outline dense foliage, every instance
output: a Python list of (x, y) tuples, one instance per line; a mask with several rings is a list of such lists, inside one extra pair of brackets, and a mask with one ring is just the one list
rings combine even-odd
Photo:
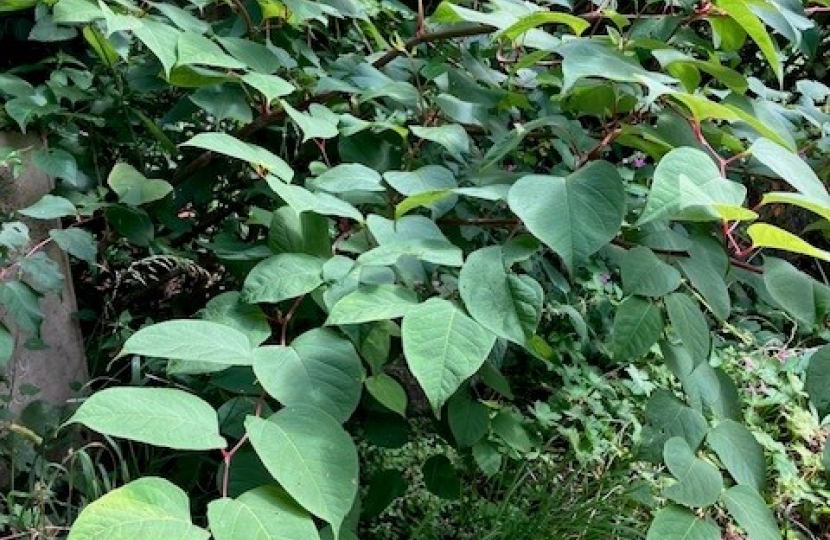
[[(15, 172), (27, 158), (59, 181), (55, 191), (32, 206), (0, 218), (0, 304), (20, 327), (36, 334), (42, 318), (38, 297), (60, 290), (62, 275), (29, 235), (24, 218), (65, 220), (48, 238), (76, 258), (93, 381), (88, 396), (74, 412), (40, 408), (7, 423), (6, 448), (16, 478), (30, 482), (3, 500), (3, 518), (14, 533), (31, 531), (72, 540), (105, 539), (538, 538), (722, 539), (818, 538), (828, 527), (828, 431), (823, 419), (830, 413), (830, 291), (824, 274), (830, 201), (830, 88), (819, 81), (826, 75), (827, 7), (788, 0), (631, 2), (399, 2), (395, 0), (181, 0), (3, 0), (2, 41), (14, 43), (0, 73), (0, 127), (46, 136), (45, 150), (1, 149), (0, 159)], [(12, 333), (0, 325), (0, 366), (13, 355)], [(79, 424), (99, 434), (80, 440)]]

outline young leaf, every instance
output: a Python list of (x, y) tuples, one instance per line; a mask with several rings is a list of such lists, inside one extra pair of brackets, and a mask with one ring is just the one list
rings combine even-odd
[(551, 176), (532, 175), (524, 177), (514, 184), (509, 193), (508, 200), (511, 209), (523, 222), (530, 232), (557, 253), (570, 271), (609, 242), (619, 231), (625, 210), (625, 195), (622, 180), (614, 167), (605, 161), (594, 161), (566, 178)]
[(206, 540), (211, 536), (207, 531), (192, 524), (190, 513), (190, 504), (184, 491), (167, 480), (160, 478), (148, 477), (133, 481), (104, 495), (86, 506), (73, 524), (67, 540), (134, 540), (146, 538), (148, 534), (155, 538), (167, 538), (179, 540)]
[(747, 233), (751, 238), (753, 248), (770, 248), (783, 250), (798, 253), (826, 261), (830, 261), (830, 252), (817, 248), (799, 237), (776, 226), (764, 223), (757, 223), (747, 227)]
[(183, 450), (204, 450), (224, 448), (227, 442), (220, 435), (216, 412), (209, 404), (198, 397), (178, 389), (164, 388), (111, 387), (96, 392), (86, 399), (67, 423), (80, 423), (97, 432), (159, 446)]
[(357, 495), (358, 481), (358, 455), (353, 441), (334, 418), (312, 406), (286, 407), (268, 419), (248, 417), (245, 424), (251, 443), (270, 473), (290, 496), (308, 511), (331, 524), (337, 534)]
[(411, 310), (404, 316), (401, 332), (404, 353), (408, 366), (424, 391), (433, 409), (437, 411), (455, 392), (463, 382), (477, 372), (487, 357), (495, 342), (495, 335), (480, 325), (447, 300), (432, 298)]

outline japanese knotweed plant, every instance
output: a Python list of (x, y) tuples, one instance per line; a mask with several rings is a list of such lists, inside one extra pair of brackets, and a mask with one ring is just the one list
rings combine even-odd
[[(827, 8), (773, 0), (631, 3), (495, 1), (404, 5), (393, 0), (247, 1), (18, 0), (5, 7), (33, 14), (32, 40), (73, 39), (85, 53), (48, 59), (49, 73), (20, 69), (0, 74), (6, 125), (49, 132), (52, 150), (42, 167), (59, 178), (60, 207), (103, 221), (98, 240), (213, 261), (226, 269), (228, 288), (194, 318), (153, 321), (127, 339), (116, 362), (134, 361), (147, 373), (162, 360), (168, 385), (112, 386), (93, 393), (69, 420), (105, 434), (164, 448), (201, 453), (217, 467), (218, 486), (194, 524), (187, 493), (164, 477), (145, 477), (116, 489), (89, 505), (73, 524), (69, 540), (354, 538), (360, 511), (356, 425), (385, 409), (400, 416), (427, 413), (446, 418), (454, 443), (488, 475), (499, 472), (501, 441), (522, 428), (507, 406), (513, 391), (501, 368), (511, 356), (559, 363), (539, 323), (575, 271), (600, 258), (620, 277), (624, 299), (614, 302), (612, 328), (571, 317), (598, 342), (595, 355), (618, 364), (665, 360), (685, 392), (656, 391), (648, 405), (643, 457), (665, 463), (672, 477), (648, 538), (718, 540), (727, 515), (753, 539), (781, 538), (774, 512), (766, 506), (764, 450), (738, 418), (734, 386), (709, 360), (713, 329), (729, 323), (733, 290), (761, 298), (789, 313), (801, 331), (825, 341), (830, 289), (786, 260), (759, 252), (775, 248), (826, 262), (828, 140), (827, 85), (808, 79), (828, 39), (820, 23)], [(811, 219), (806, 228), (775, 218), (783, 207), (803, 210)], [(827, 354), (815, 354), (810, 378), (827, 382)], [(827, 386), (814, 382), (816, 407), (827, 412)], [(19, 305), (2, 299), (5, 308), (19, 317)]]

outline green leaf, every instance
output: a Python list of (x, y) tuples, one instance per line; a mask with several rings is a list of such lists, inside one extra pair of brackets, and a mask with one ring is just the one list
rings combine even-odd
[(49, 235), (61, 249), (73, 256), (90, 264), (94, 265), (96, 261), (97, 247), (95, 239), (90, 233), (84, 230), (75, 227), (67, 229), (53, 229), (49, 230)]
[(675, 268), (658, 258), (650, 248), (639, 246), (629, 250), (624, 256), (620, 266), (623, 288), (628, 294), (633, 294), (654, 297), (662, 297), (673, 291), (680, 285), (681, 275)]
[(240, 292), (234, 291), (228, 291), (213, 298), (208, 302), (201, 314), (202, 319), (234, 328), (247, 336), (252, 347), (258, 346), (271, 336), (271, 328), (265, 313), (257, 306), (242, 301)]
[(212, 40), (204, 36), (191, 32), (183, 32), (178, 36), (177, 45), (177, 66), (192, 65), (200, 65), (228, 69), (246, 69), (246, 65), (226, 53)]
[(153, 477), (146, 477), (131, 482), (104, 495), (100, 498), (88, 504), (74, 522), (69, 533), (68, 540), (142, 540), (150, 537), (183, 540), (207, 540), (210, 536), (209, 532), (192, 524), (190, 514), (190, 504), (184, 491), (167, 480)]
[(0, 224), (0, 245), (12, 250), (19, 250), (27, 246), (30, 241), (30, 232), (28, 226), (24, 223), (20, 221), (11, 221)]
[(303, 134), (303, 140), (304, 142), (310, 139), (331, 139), (339, 135), (338, 124), (338, 117), (327, 108), (322, 105), (316, 104), (312, 104), (309, 108), (309, 113), (300, 112), (285, 101), (281, 99), (281, 104), (291, 118), (299, 127)]
[(357, 495), (358, 481), (358, 455), (353, 441), (334, 418), (312, 407), (287, 407), (266, 420), (255, 417), (248, 417), (245, 423), (252, 445), (270, 473), (291, 496), (296, 501), (308, 511), (331, 524), (337, 534)]
[(805, 255), (826, 261), (830, 261), (830, 252), (819, 249), (797, 236), (776, 226), (765, 223), (757, 223), (750, 225), (747, 229), (747, 233), (751, 239), (753, 248), (769, 248), (778, 249)]
[(267, 185), (297, 213), (312, 212), (317, 214), (350, 218), (360, 222), (364, 220), (363, 216), (354, 206), (343, 200), (327, 193), (314, 193), (302, 187), (286, 184), (270, 174), (266, 179)]
[(590, 23), (576, 16), (559, 12), (548, 11), (534, 13), (521, 18), (520, 20), (504, 30), (501, 34), (509, 39), (514, 40), (531, 29), (548, 24), (563, 24), (568, 26), (578, 36), (582, 34), (590, 25)]
[(830, 346), (824, 346), (812, 354), (806, 372), (805, 389), (809, 396), (811, 401), (820, 415), (823, 416), (830, 414)]
[(454, 394), (461, 384), (477, 372), (486, 359), (495, 342), (495, 335), (470, 318), (449, 301), (437, 298), (432, 298), (412, 309), (404, 316), (401, 332), (404, 355), (410, 370), (421, 386), (434, 410), (438, 410)]
[[(136, 22), (133, 31), (136, 37), (143, 42), (146, 47), (151, 50), (161, 63), (164, 69), (165, 76), (169, 77), (170, 73), (177, 61), (177, 44), (182, 32), (168, 25), (153, 19), (146, 17), (140, 19), (128, 17)], [(60, 0), (64, 2), (68, 0)]]
[(510, 188), (508, 200), (511, 210), (521, 219), (528, 230), (558, 254), (571, 272), (591, 255), (607, 244), (619, 232), (625, 210), (625, 195), (622, 180), (614, 167), (605, 161), (594, 161), (566, 178), (561, 177), (534, 175), (523, 177)]
[(425, 461), (422, 470), (425, 485), (428, 491), (442, 499), (452, 500), (459, 499), (461, 495), (461, 480), (455, 468), (450, 461), (445, 455), (438, 454), (432, 456)]
[(338, 165), (326, 171), (306, 185), (313, 189), (333, 193), (342, 193), (352, 191), (371, 191), (381, 192), (386, 191), (382, 184), (382, 179), (379, 173), (359, 163), (348, 163)]
[(731, 302), (728, 288), (725, 282), (724, 272), (715, 265), (713, 261), (697, 253), (692, 253), (691, 258), (678, 258), (677, 262), (694, 287), (703, 297), (707, 305), (715, 316), (722, 320), (727, 318), (731, 310)]
[(90, 0), (61, 0), (54, 5), (53, 12), (53, 22), (60, 24), (83, 24), (91, 22), (97, 19), (103, 18), (103, 13), (96, 3)]
[(159, 446), (183, 450), (204, 450), (225, 448), (227, 442), (219, 435), (219, 426), (216, 412), (209, 404), (198, 397), (178, 389), (164, 388), (110, 387), (93, 393), (66, 423), (80, 423), (97, 432)]
[(107, 183), (119, 197), (120, 202), (132, 206), (138, 206), (164, 198), (173, 191), (173, 187), (168, 182), (158, 179), (148, 179), (132, 166), (125, 163), (117, 163), (113, 168), (107, 179)]
[(73, 203), (62, 197), (46, 194), (35, 203), (17, 212), (31, 218), (47, 220), (56, 219), (77, 214), (77, 210)]
[(468, 135), (464, 128), (458, 124), (446, 124), (438, 127), (412, 126), (410, 128), (413, 134), (417, 137), (437, 143), (445, 149), (452, 156), (460, 162), (464, 162), (464, 155), (470, 152), (470, 140)]
[(5, 369), (11, 359), (15, 346), (15, 339), (4, 324), (0, 323), (0, 369)]
[(719, 207), (741, 206), (746, 196), (746, 188), (738, 183), (722, 178), (718, 167), (707, 154), (695, 148), (683, 147), (672, 150), (661, 159), (654, 172), (654, 177), (645, 207), (637, 223), (638, 227), (657, 220), (679, 219), (702, 220), (710, 219), (715, 220), (725, 219)]
[(459, 278), (459, 292), (470, 315), (485, 328), (499, 336), (524, 346), (535, 332), (541, 316), (544, 293), (538, 282), (528, 276), (521, 276), (508, 273), (505, 266), (503, 251), (499, 245), (480, 249), (470, 254), (461, 270)]
[(387, 266), (394, 265), (400, 258), (406, 256), (434, 264), (453, 267), (461, 267), (463, 263), (463, 253), (460, 248), (443, 239), (413, 239), (391, 244), (385, 244), (372, 249), (360, 255), (356, 261), (360, 264), (368, 266), (374, 265)]
[(342, 298), (333, 306), (325, 325), (334, 325), (357, 324), (367, 322), (403, 317), (418, 304), (418, 299), (415, 293), (409, 289), (397, 285), (385, 284), (379, 285), (362, 286), (355, 291)]
[(42, 292), (58, 292), (62, 289), (64, 277), (57, 263), (42, 251), (30, 255), (19, 260), (17, 264), (20, 269), (25, 273), (29, 282), (38, 290)]
[(709, 518), (702, 519), (687, 509), (675, 505), (671, 505), (659, 511), (652, 522), (647, 534), (646, 540), (721, 540), (721, 532), (717, 525)]
[(258, 263), (246, 277), (242, 291), (245, 301), (252, 303), (275, 303), (300, 296), (309, 293), (323, 283), (322, 271), (325, 260), (314, 256), (296, 253), (286, 253), (273, 256)]
[(760, 204), (763, 205), (779, 203), (791, 204), (808, 210), (822, 217), (827, 220), (830, 220), (830, 202), (819, 199), (816, 197), (799, 193), (779, 192), (765, 193)]
[(745, 529), (748, 535), (746, 540), (781, 540), (782, 537), (772, 512), (767, 504), (757, 491), (746, 485), (738, 485), (727, 490), (723, 495), (722, 500), (727, 509), (741, 527)]
[(367, 378), (365, 384), (367, 390), (381, 405), (398, 414), (405, 417), (408, 401), (408, 397), (406, 391), (398, 381), (384, 373)]
[(671, 437), (665, 444), (663, 453), (665, 463), (677, 482), (665, 488), (663, 492), (666, 496), (676, 502), (692, 507), (706, 507), (715, 503), (723, 490), (723, 481), (720, 473), (713, 465), (701, 459), (697, 458), (683, 437)]
[(768, 139), (758, 138), (753, 143), (749, 149), (753, 157), (764, 165), (802, 194), (807, 196), (810, 200), (825, 206), (830, 206), (830, 195), (823, 183), (810, 166), (795, 153)]
[(20, 329), (32, 334), (37, 334), (43, 317), (37, 294), (26, 284), (20, 281), (0, 282), (0, 304), (13, 319)]
[(692, 449), (696, 450), (704, 439), (708, 428), (706, 420), (700, 412), (685, 405), (667, 390), (659, 389), (653, 393), (646, 406), (646, 428), (643, 433), (643, 450), (644, 458), (653, 462), (659, 462), (662, 455), (664, 445), (667, 440), (675, 436), (683, 437)]
[(625, 299), (617, 308), (613, 326), (612, 356), (616, 361), (633, 362), (645, 355), (662, 334), (664, 326), (662, 311), (658, 306), (647, 300), (632, 296)]
[(743, 424), (730, 420), (724, 420), (715, 427), (711, 429), (707, 435), (707, 443), (717, 455), (730, 474), (738, 484), (747, 486), (756, 491), (763, 491), (766, 481), (766, 462), (764, 456), (763, 449), (752, 434)]
[(212, 501), (208, 505), (208, 521), (214, 540), (319, 540), (317, 529), (311, 516), (275, 486), (264, 486), (245, 492), (236, 499), (224, 498)]
[(453, 395), (448, 402), (447, 412), (448, 422), (453, 435), (459, 447), (470, 447), (475, 445), (487, 434), (490, 422), (489, 415), (489, 408), (478, 400), (472, 398), (469, 391), (465, 388)]
[(779, 81), (783, 84), (783, 67), (779, 59), (775, 44), (761, 21), (753, 12), (749, 7), (748, 3), (741, 0), (717, 0), (715, 5), (722, 10), (731, 18), (740, 25), (755, 42), (770, 65)]
[(267, 346), (257, 349), (254, 354), (254, 371), (266, 392), (286, 407), (304, 405), (313, 406), (327, 413), (340, 422), (346, 421), (356, 409), (361, 393), (362, 363), (352, 344), (328, 329), (317, 328), (304, 333), (293, 341), (290, 346)]
[(137, 355), (177, 360), (205, 362), (233, 365), (251, 365), (253, 361), (252, 346), (247, 336), (238, 330), (226, 325), (208, 321), (196, 320), (171, 320), (142, 328), (127, 339), (118, 357)]
[(199, 133), (181, 145), (184, 146), (193, 146), (221, 154), (248, 162), (255, 168), (264, 168), (286, 182), (292, 181), (293, 171), (285, 161), (264, 148), (240, 140), (230, 135), (216, 132), (217, 133)]
[(35, 165), (43, 172), (49, 176), (62, 179), (74, 184), (78, 174), (78, 167), (75, 157), (67, 151), (57, 148), (39, 150), (34, 153), (32, 158)]
[(682, 293), (672, 293), (665, 298), (665, 304), (670, 323), (695, 362), (702, 362), (708, 360), (711, 344), (711, 338), (708, 324), (704, 315), (695, 301), (687, 295)]

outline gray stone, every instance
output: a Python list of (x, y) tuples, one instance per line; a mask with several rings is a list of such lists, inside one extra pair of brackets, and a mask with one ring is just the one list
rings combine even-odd
[[(79, 394), (75, 389), (88, 381), (87, 365), (80, 328), (76, 317), (77, 307), (68, 257), (52, 242), (45, 247), (45, 253), (58, 264), (64, 277), (64, 285), (61, 294), (46, 294), (40, 303), (44, 316), (41, 332), (41, 338), (47, 347), (41, 350), (29, 350), (23, 346), (30, 336), (18, 328), (0, 305), (0, 319), (11, 331), (15, 339), (15, 349), (4, 375), (6, 382), (0, 381), (0, 396), (11, 397), (10, 408), (14, 417), (33, 400), (41, 400), (54, 405), (62, 405)], [(29, 164), (31, 153), (43, 144), (36, 137), (11, 133), (0, 133), (0, 147), (9, 147), (24, 150), (25, 167), (21, 176), (15, 180), (6, 170), (0, 170), (0, 216), (32, 204), (54, 188), (52, 180)], [(29, 227), (33, 245), (48, 237), (48, 231), (61, 226), (58, 221), (23, 219)], [(26, 395), (20, 390), (25, 385), (31, 385), (40, 390), (36, 395)]]

